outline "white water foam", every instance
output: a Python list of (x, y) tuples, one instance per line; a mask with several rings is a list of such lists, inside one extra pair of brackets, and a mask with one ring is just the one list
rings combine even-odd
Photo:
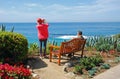
[[(69, 35), (70, 36), (67, 35), (63, 35), (65, 36), (60, 36), (55, 38), (64, 39), (70, 39), (77, 38), (77, 36)], [(86, 36), (82, 36), (86, 39), (88, 37)]]

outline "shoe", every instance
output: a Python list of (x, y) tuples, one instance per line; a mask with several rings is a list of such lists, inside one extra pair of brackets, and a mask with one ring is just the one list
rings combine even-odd
[(71, 58), (72, 56), (71, 52), (69, 55), (68, 53), (68, 57)]
[(44, 58), (48, 58), (48, 56), (46, 55), (43, 56)]
[(41, 54), (40, 53), (40, 58), (43, 59), (43, 55)]

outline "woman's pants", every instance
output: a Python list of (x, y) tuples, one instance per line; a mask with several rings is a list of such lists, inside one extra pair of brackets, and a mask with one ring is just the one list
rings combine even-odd
[[(39, 39), (40, 43), (40, 55), (45, 55), (44, 56), (46, 55), (46, 51), (47, 39)], [(42, 52), (42, 50), (43, 50), (43, 51)], [(42, 53), (43, 53), (44, 54), (42, 54)]]

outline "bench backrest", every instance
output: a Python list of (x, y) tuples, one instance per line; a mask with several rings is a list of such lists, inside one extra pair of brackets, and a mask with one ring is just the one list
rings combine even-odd
[(63, 42), (61, 43), (60, 52), (62, 54), (64, 54), (76, 52), (84, 49), (85, 43), (87, 41), (79, 38), (75, 38), (69, 41), (65, 42)]

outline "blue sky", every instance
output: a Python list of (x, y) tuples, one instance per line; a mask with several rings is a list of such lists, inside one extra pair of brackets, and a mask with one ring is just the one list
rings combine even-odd
[(36, 19), (39, 17), (44, 18), (49, 22), (108, 22), (115, 21), (113, 22), (119, 21), (120, 23), (120, 0), (0, 0), (0, 22), (36, 22)]

